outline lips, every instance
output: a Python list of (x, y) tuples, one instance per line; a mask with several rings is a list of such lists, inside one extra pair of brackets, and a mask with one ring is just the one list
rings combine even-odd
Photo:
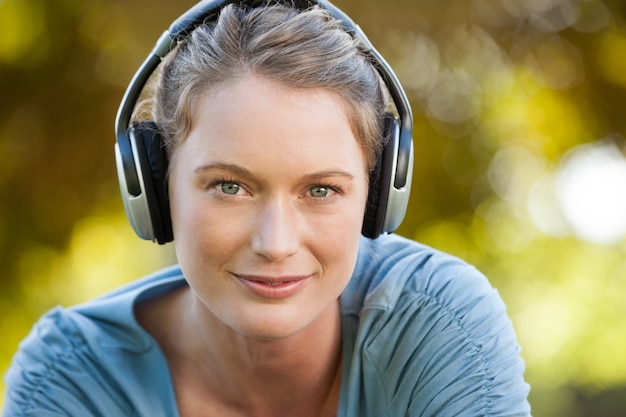
[(287, 298), (296, 294), (305, 284), (311, 276), (310, 275), (304, 276), (274, 277), (251, 276), (241, 275), (235, 275), (238, 281), (242, 283), (248, 290), (256, 296), (261, 298), (274, 300)]

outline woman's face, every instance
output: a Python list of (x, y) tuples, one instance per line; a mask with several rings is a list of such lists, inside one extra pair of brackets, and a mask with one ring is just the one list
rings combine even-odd
[(252, 337), (269, 339), (286, 337), (297, 333), (312, 323), (330, 308), (336, 308), (337, 300), (350, 278), (355, 264), (367, 193), (367, 172), (363, 153), (353, 133), (339, 97), (325, 90), (296, 90), (250, 75), (234, 83), (225, 85), (202, 96), (195, 105), (190, 134), (176, 148), (170, 171), (170, 197), (176, 250), (180, 264), (194, 293), (214, 315), (237, 332)]

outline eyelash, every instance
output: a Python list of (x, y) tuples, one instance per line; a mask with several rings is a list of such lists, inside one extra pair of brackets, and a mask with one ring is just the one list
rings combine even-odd
[[(343, 191), (340, 187), (334, 184), (327, 182), (325, 183), (320, 183), (312, 185), (308, 187), (307, 192), (309, 193), (315, 188), (321, 188), (326, 189), (336, 194), (340, 195), (344, 192)], [(333, 196), (315, 197), (314, 197), (309, 194), (311, 197), (316, 199), (323, 200), (333, 198)]]
[[(340, 195), (343, 194), (343, 189), (339, 186), (330, 182), (324, 182), (320, 183), (317, 183), (309, 186), (304, 194), (316, 200), (326, 200), (334, 197), (333, 195), (329, 196), (319, 197), (314, 197), (310, 194), (313, 189), (318, 188), (328, 189), (331, 193)], [(209, 182), (207, 186), (207, 190), (214, 190), (219, 191), (218, 186), (221, 184), (233, 184), (238, 186), (242, 188), (246, 191), (246, 187), (240, 182), (232, 178), (226, 177), (221, 177)], [(226, 193), (221, 192), (218, 194), (225, 196), (232, 196)], [(233, 196), (237, 194), (232, 194)]]
[[(246, 190), (246, 187), (245, 187), (238, 181), (234, 179), (226, 177), (221, 177), (211, 181), (207, 184), (207, 190), (211, 191), (212, 190), (217, 190), (218, 186), (221, 184), (233, 184), (238, 186)], [(224, 193), (220, 193), (227, 196), (230, 194)]]

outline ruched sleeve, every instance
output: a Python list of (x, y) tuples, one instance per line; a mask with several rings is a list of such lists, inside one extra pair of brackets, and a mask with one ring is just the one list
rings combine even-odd
[(128, 284), (110, 293), (81, 305), (69, 308), (55, 308), (41, 318), (22, 342), (5, 377), (6, 388), (3, 417), (37, 416), (92, 417), (178, 417), (177, 405), (167, 363), (157, 343), (135, 320), (133, 310), (136, 301), (177, 288), (186, 283), (178, 267), (172, 267)]
[(355, 275), (347, 290), (342, 296), (343, 320), (348, 336), (343, 339), (348, 351), (344, 396), (346, 401), (340, 416), (478, 417), (530, 417), (530, 407), (527, 399), (529, 387), (524, 380), (524, 364), (514, 330), (500, 295), (477, 269), (454, 257), (397, 237), (385, 237), (376, 241), (364, 243)]
[(83, 417), (128, 416), (134, 415), (129, 403), (121, 393), (116, 391), (115, 383), (109, 379), (80, 331), (62, 309), (58, 308), (51, 311), (39, 320), (30, 333), (22, 342), (5, 377), (7, 388), (3, 413), (3, 417), (32, 416), (70, 416)]

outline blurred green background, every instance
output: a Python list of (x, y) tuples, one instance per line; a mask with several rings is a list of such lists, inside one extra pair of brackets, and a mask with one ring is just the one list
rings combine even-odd
[[(334, 1), (360, 25), (397, 72), (412, 101), (415, 115), (416, 165), (410, 209), (399, 233), (452, 253), (475, 264), (490, 277), (507, 304), (523, 350), (535, 417), (625, 416), (626, 410), (626, 201), (626, 3), (619, 0), (338, 0)], [(55, 304), (75, 304), (176, 260), (171, 249), (135, 238), (124, 217), (114, 169), (114, 115), (127, 82), (164, 28), (194, 0), (0, 0), (0, 271), (0, 371), (3, 375), (17, 346), (37, 318)]]

